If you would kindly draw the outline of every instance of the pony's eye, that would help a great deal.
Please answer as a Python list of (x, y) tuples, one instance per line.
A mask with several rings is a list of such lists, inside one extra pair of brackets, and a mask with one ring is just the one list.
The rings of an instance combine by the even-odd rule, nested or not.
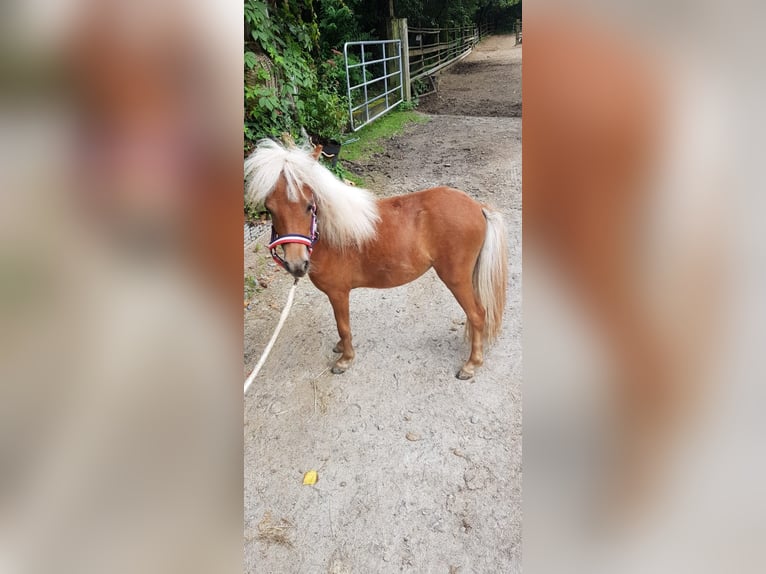
[(307, 213), (311, 213), (314, 208), (314, 206), (313, 204), (309, 204), (307, 207), (306, 211)]

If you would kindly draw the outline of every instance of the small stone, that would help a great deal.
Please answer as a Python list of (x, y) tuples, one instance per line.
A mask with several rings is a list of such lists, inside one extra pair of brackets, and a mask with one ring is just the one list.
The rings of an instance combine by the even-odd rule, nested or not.
[(477, 415), (473, 415), (470, 417), (470, 421), (473, 425), (474, 424), (478, 423), (480, 419), (479, 418)]
[(384, 425), (380, 424), (378, 424), (376, 425), (378, 430), (384, 430)]
[(270, 406), (269, 409), (270, 413), (275, 415), (279, 413), (284, 410), (282, 403), (278, 401), (274, 401)]
[(348, 484), (344, 481), (343, 480), (340, 484), (340, 487), (344, 487)]
[(419, 434), (411, 432), (408, 432), (405, 436), (407, 440), (412, 441), (418, 441), (422, 438)]
[(492, 477), (489, 470), (485, 467), (476, 466), (466, 470), (464, 473), (464, 481), (468, 490), (480, 490), (485, 488), (490, 482)]

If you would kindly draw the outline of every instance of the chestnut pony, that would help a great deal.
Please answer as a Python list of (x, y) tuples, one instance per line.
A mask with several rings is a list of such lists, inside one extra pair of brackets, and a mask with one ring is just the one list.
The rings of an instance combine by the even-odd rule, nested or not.
[(271, 215), (273, 228), (270, 249), (275, 260), (297, 279), (307, 273), (315, 286), (327, 295), (332, 305), (340, 339), (333, 351), (342, 354), (331, 369), (334, 374), (343, 373), (355, 358), (349, 316), (349, 292), (357, 287), (390, 288), (412, 282), (432, 267), (466, 313), (466, 337), (471, 343), (471, 355), (456, 375), (461, 379), (470, 379), (483, 361), (483, 342), (495, 339), (500, 332), (507, 285), (507, 251), (505, 227), (501, 215), (457, 190), (446, 187), (437, 187), (405, 195), (376, 200), (369, 191), (345, 184), (317, 161), (321, 149), (286, 148), (272, 140), (262, 140), (245, 163), (248, 200), (264, 205)]

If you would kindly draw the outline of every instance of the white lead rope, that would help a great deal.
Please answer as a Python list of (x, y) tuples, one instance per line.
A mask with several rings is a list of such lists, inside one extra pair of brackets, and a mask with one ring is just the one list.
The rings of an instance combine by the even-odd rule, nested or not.
[(287, 302), (282, 312), (276, 328), (269, 342), (263, 352), (258, 362), (253, 370), (244, 383), (244, 393), (246, 394), (249, 387), (252, 383), (262, 367), (266, 360), (290, 311), (293, 301), (298, 280), (297, 277), (289, 292)]

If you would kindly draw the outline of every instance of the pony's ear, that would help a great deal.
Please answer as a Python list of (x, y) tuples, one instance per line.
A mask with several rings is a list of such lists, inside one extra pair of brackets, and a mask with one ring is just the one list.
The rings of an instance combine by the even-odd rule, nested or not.
[(311, 156), (314, 160), (318, 160), (321, 154), (323, 147), (321, 144), (317, 144), (314, 148), (311, 154)]

